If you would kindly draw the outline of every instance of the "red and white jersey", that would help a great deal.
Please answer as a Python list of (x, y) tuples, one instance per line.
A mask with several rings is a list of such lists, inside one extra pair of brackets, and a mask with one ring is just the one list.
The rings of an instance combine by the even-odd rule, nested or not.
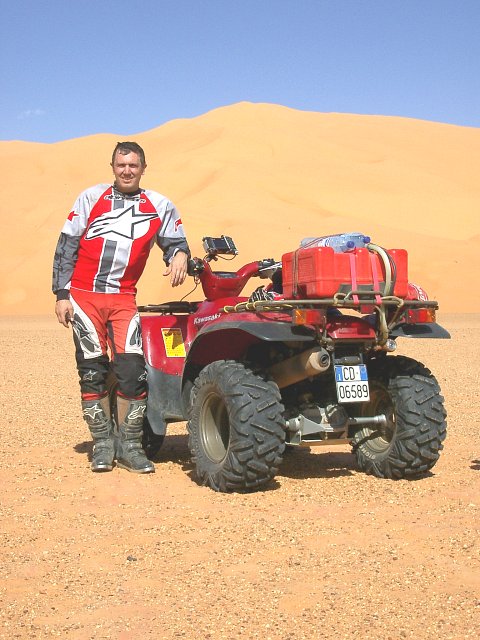
[(164, 253), (164, 259), (167, 265), (178, 249), (189, 253), (180, 216), (173, 203), (164, 196), (152, 190), (141, 190), (134, 194), (122, 194), (111, 185), (101, 184), (90, 188), (81, 193), (65, 223), (58, 242), (54, 260), (53, 287), (54, 293), (71, 288), (104, 293), (135, 293), (137, 282), (143, 271), (152, 246), (156, 242)]

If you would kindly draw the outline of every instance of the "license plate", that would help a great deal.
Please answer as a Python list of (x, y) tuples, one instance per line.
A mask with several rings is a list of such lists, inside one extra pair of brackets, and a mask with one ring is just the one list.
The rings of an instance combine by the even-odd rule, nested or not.
[(369, 392), (368, 375), (366, 365), (335, 365), (335, 375), (337, 394), (339, 403), (357, 402), (365, 402), (370, 400)]

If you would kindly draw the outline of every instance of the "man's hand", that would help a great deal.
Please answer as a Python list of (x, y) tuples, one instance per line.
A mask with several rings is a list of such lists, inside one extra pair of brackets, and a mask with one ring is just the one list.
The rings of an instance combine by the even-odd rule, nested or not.
[(184, 283), (187, 274), (188, 256), (182, 251), (178, 251), (173, 258), (163, 276), (170, 276), (170, 281), (173, 288)]
[(66, 327), (68, 327), (69, 320), (73, 319), (74, 311), (71, 303), (68, 299), (66, 300), (57, 300), (55, 307), (55, 312), (59, 323)]

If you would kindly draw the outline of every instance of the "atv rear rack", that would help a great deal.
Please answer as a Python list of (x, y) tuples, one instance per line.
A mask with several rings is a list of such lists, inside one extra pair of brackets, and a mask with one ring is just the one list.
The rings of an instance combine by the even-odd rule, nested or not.
[[(270, 311), (283, 312), (290, 309), (301, 308), (326, 308), (331, 307), (349, 309), (360, 311), (364, 307), (372, 307), (377, 308), (382, 307), (400, 310), (411, 309), (427, 309), (438, 310), (438, 301), (407, 300), (392, 296), (380, 296), (380, 301), (375, 297), (371, 297), (373, 292), (368, 292), (368, 298), (365, 292), (357, 292), (353, 291), (346, 294), (337, 294), (332, 298), (326, 299), (307, 299), (275, 300), (245, 301), (233, 306), (225, 306), (223, 310), (227, 313)], [(353, 296), (358, 296), (359, 300), (354, 300)]]
[(401, 320), (402, 314), (408, 310), (428, 309), (434, 311), (439, 308), (437, 301), (406, 300), (395, 296), (382, 296), (377, 292), (351, 291), (347, 294), (339, 293), (332, 298), (327, 299), (278, 300), (268, 301), (241, 302), (233, 306), (225, 306), (223, 310), (227, 313), (252, 312), (256, 313), (265, 312), (275, 312), (279, 313), (292, 312), (296, 309), (348, 309), (365, 313), (366, 309), (372, 314), (376, 315), (376, 325), (377, 345), (382, 346), (387, 344), (393, 329), (404, 324)]

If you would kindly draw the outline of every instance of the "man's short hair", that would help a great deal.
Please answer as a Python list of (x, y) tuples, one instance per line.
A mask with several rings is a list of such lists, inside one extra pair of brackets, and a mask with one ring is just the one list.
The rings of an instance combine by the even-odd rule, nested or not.
[(119, 153), (123, 155), (126, 155), (132, 152), (137, 154), (143, 167), (146, 167), (146, 162), (144, 150), (142, 148), (138, 143), (131, 141), (122, 141), (117, 143), (112, 155), (112, 166), (114, 162), (116, 154)]

